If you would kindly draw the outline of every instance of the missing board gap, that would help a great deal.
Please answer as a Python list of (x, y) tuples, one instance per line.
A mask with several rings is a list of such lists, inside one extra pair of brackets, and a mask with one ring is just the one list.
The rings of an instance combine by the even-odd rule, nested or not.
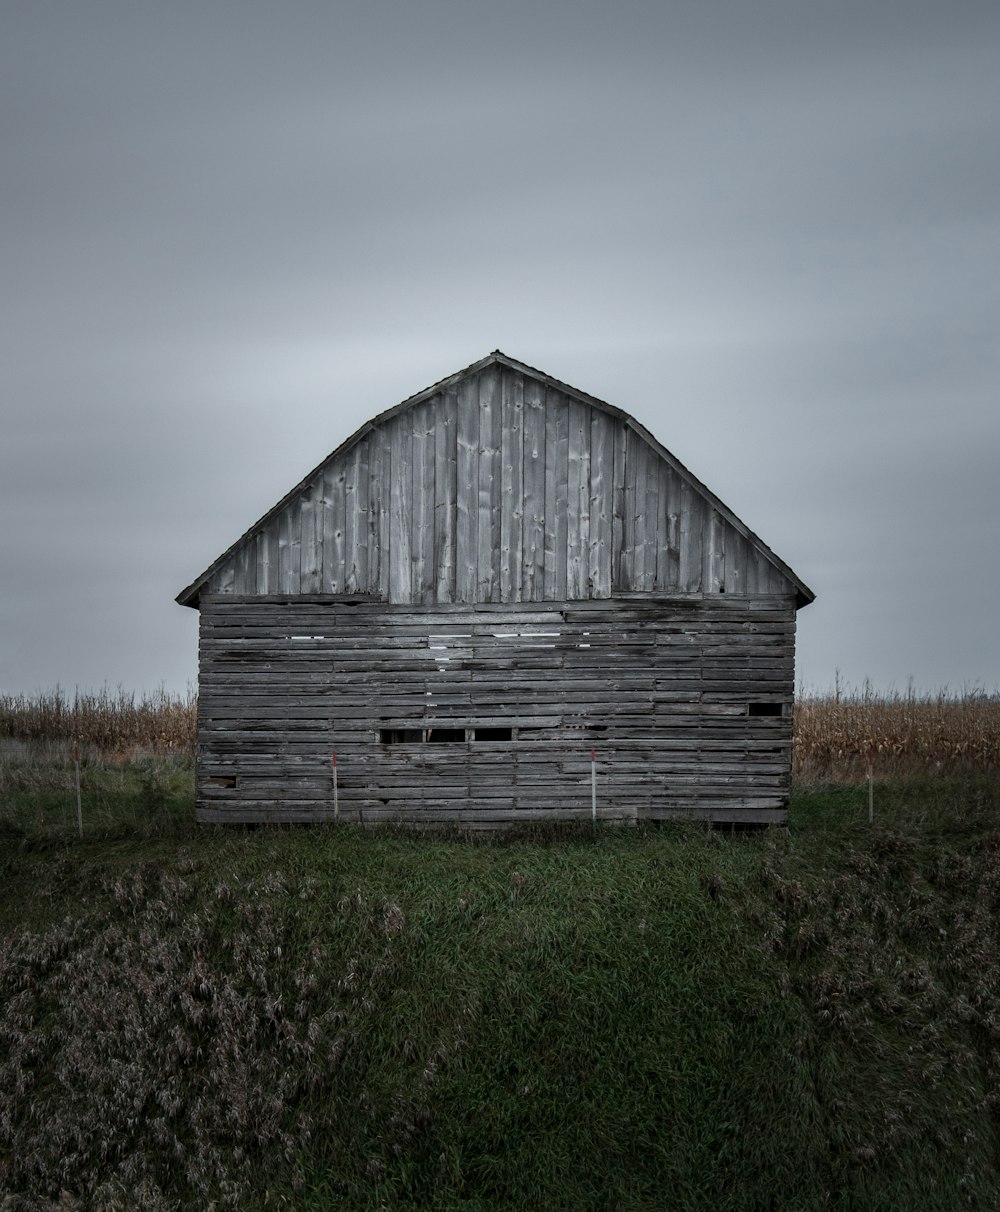
[(758, 702), (749, 702), (747, 714), (751, 717), (769, 717), (774, 718), (784, 716), (783, 707), (782, 703), (756, 701)]
[(380, 728), (379, 733), (379, 741), (386, 745), (421, 743), (425, 737), (422, 729), (404, 728)]
[(508, 742), (514, 739), (514, 730), (510, 727), (473, 727), (468, 728), (462, 727), (429, 727), (425, 729), (383, 727), (378, 730), (378, 741), (384, 745), (413, 744), (463, 744), (467, 741), (484, 742)]
[(211, 776), (206, 780), (207, 786), (217, 787), (227, 789), (235, 789), (237, 785), (237, 781), (236, 776)]
[(466, 732), (464, 728), (433, 727), (427, 729), (426, 736), (427, 743), (464, 743), (466, 739)]

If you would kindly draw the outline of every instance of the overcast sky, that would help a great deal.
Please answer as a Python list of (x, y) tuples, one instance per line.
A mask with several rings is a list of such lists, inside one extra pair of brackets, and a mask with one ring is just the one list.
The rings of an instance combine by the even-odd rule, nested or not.
[(799, 616), (798, 681), (816, 689), (869, 678), (880, 689), (1000, 688), (1000, 542), (1000, 4), (770, 0), (623, 2), (193, 2), (2, 0), (0, 10), (0, 693), (62, 687), (182, 690), (196, 680), (197, 616), (173, 597), (325, 455), (372, 415), (497, 348), (632, 413), (792, 566), (819, 596)]

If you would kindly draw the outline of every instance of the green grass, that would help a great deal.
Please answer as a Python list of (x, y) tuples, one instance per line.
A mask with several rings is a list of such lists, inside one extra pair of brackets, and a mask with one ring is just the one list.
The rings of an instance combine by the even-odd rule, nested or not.
[(75, 792), (56, 771), (6, 772), (0, 821), (0, 930), (0, 1186), (9, 1207), (190, 1207), (490, 1210), (495, 1209), (945, 1209), (1000, 1206), (1000, 844), (998, 788), (979, 778), (877, 785), (873, 828), (864, 787), (796, 792), (790, 829), (735, 836), (683, 825), (659, 829), (535, 830), (522, 836), (472, 840), (343, 827), (225, 830), (190, 825), (190, 768), (178, 763), (155, 770), (153, 811), (143, 811), (149, 769), (90, 770), (93, 805), (82, 842), (75, 834)]

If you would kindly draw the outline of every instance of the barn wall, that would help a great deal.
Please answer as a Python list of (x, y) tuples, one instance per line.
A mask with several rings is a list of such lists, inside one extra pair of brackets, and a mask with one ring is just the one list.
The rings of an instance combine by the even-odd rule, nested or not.
[[(317, 820), (333, 816), (331, 751), (337, 752), (340, 818), (353, 821), (404, 820), (485, 827), (557, 814), (590, 816), (590, 750), (597, 748), (599, 815), (627, 820), (682, 815), (722, 820), (775, 821), (785, 817), (789, 782), (793, 685), (794, 599), (725, 595), (673, 599), (593, 601), (470, 607), (394, 607), (369, 600), (327, 602), (206, 596), (201, 601), (198, 814), (200, 821)], [(483, 739), (485, 729), (510, 728), (510, 740)]]
[(779, 569), (728, 520), (618, 412), (586, 402), (513, 367), (494, 362), (369, 428), (354, 445), (332, 458), (297, 496), (248, 538), (211, 576), (207, 592), (237, 594), (373, 594), (395, 604), (556, 602), (611, 597), (613, 592), (779, 594), (794, 592)]

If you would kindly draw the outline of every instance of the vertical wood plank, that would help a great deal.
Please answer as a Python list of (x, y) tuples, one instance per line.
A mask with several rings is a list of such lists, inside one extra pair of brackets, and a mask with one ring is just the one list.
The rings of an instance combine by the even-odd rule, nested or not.
[[(414, 554), (413, 591), (420, 602), (433, 603), (436, 583), (435, 554), (436, 483), (434, 423), (437, 399), (436, 395), (419, 405), (415, 413), (415, 425), (419, 431), (414, 446), (414, 517), (419, 518), (419, 530), (413, 536)], [(419, 480), (419, 502), (417, 484)]]
[(312, 491), (308, 487), (299, 495), (298, 502), (299, 565), (298, 582), (298, 593), (311, 594), (318, 593), (318, 588), (314, 588), (316, 569), (316, 564), (322, 564), (322, 550), (317, 561), (313, 540), (316, 531), (315, 508)]
[(567, 594), (567, 560), (568, 538), (567, 506), (568, 500), (568, 454), (569, 436), (567, 399), (554, 388), (547, 387), (546, 398), (545, 537), (544, 600), (565, 601)]
[(679, 562), (680, 544), (681, 491), (680, 476), (665, 463), (661, 463), (660, 511), (658, 527), (656, 587), (661, 592), (675, 592), (680, 586)]
[(435, 585), (438, 580), (438, 572), (434, 564), (434, 527), (436, 519), (435, 501), (439, 491), (435, 481), (436, 471), (434, 457), (434, 419), (438, 405), (438, 396), (433, 396), (421, 406), (423, 426), (423, 467), (422, 484), (423, 500), (421, 511), (424, 521), (421, 530), (421, 575), (419, 579), (419, 592), (422, 602), (433, 602)]
[(255, 592), (261, 594), (268, 594), (272, 592), (271, 587), (269, 553), (267, 539), (266, 528), (257, 533), (255, 537), (256, 562), (257, 578)]
[(427, 495), (425, 485), (425, 448), (427, 444), (426, 401), (422, 401), (397, 418), (397, 422), (406, 421), (409, 432), (409, 456), (411, 471), (406, 507), (409, 511), (410, 527), (410, 600), (415, 603), (423, 603), (424, 561), (424, 536), (428, 522)]
[(642, 511), (645, 507), (645, 493), (644, 488), (646, 444), (629, 428), (626, 435), (623, 536), (621, 563), (621, 582), (623, 590), (636, 591), (643, 589), (642, 579), (645, 529)]
[(522, 599), (528, 601), (542, 601), (544, 585), (545, 551), (545, 466), (546, 459), (545, 396), (544, 385), (529, 377), (523, 383), (523, 481), (524, 503), (522, 563)]
[(575, 400), (569, 400), (567, 410), (568, 437), (567, 494), (567, 598), (576, 600), (589, 598), (590, 594), (590, 567), (589, 550), (590, 514), (590, 407)]
[(655, 588), (659, 534), (660, 510), (659, 505), (662, 461), (656, 451), (651, 448), (645, 439), (641, 439), (644, 448), (645, 472), (645, 504), (641, 499), (641, 490), (638, 496), (637, 503), (642, 510), (644, 523), (642, 573), (642, 588), (650, 592)]
[(351, 451), (354, 501), (348, 504), (347, 517), (346, 571), (345, 586), (347, 592), (365, 592), (368, 584), (369, 506), (368, 496), (369, 484), (369, 437), (364, 437)]
[(235, 565), (233, 559), (228, 559), (212, 576), (212, 591), (220, 593), (234, 593), (235, 581)]
[(324, 478), (322, 474), (302, 494), (300, 502), (301, 516), (301, 591), (305, 593), (320, 593), (322, 589), (322, 543)]
[(499, 386), (499, 367), (494, 363), (484, 368), (479, 375), (479, 419), (478, 552), (477, 601), (490, 602), (498, 600), (499, 589), (500, 541), (500, 498), (501, 494), (500, 449), (501, 404)]
[(477, 378), (469, 377), (459, 381), (457, 393), (457, 495), (456, 522), (456, 594), (458, 602), (471, 603), (477, 601), (478, 554), (479, 434), (479, 387)]
[(614, 446), (613, 419), (597, 407), (591, 410), (590, 436), (589, 575), (592, 596), (599, 598), (610, 598), (612, 582), (612, 524), (613, 514)]
[(246, 587), (248, 578), (248, 544), (244, 542), (234, 553), (231, 561), (234, 569), (233, 582), (233, 592), (237, 594), (246, 594), (248, 591)]
[(508, 366), (501, 369), (501, 484), (500, 521), (500, 573), (499, 596), (501, 601), (512, 602), (521, 600), (524, 503), (523, 492), (524, 390), (523, 375)]
[(354, 447), (343, 455), (345, 477), (344, 548), (344, 592), (356, 592), (358, 583), (358, 558), (359, 532), (365, 528), (366, 520), (362, 505), (365, 498), (366, 485), (359, 483), (360, 468), (358, 457), (358, 445)]
[(756, 594), (760, 592), (760, 553), (755, 547), (748, 545), (745, 583), (743, 591), (750, 594)]
[(725, 534), (724, 522), (714, 507), (708, 507), (704, 535), (702, 584), (704, 593), (718, 593), (724, 586)]
[(746, 593), (747, 569), (749, 553), (747, 540), (731, 526), (725, 525), (725, 550), (723, 576), (726, 593)]
[(728, 588), (725, 584), (725, 569), (727, 530), (723, 517), (713, 508), (712, 513), (712, 535), (713, 557), (712, 572), (713, 592), (727, 592)]
[(767, 578), (768, 582), (767, 591), (770, 594), (792, 594), (794, 591), (778, 568), (768, 560), (767, 565)]
[(356, 592), (357, 581), (356, 568), (356, 556), (359, 521), (359, 486), (357, 480), (358, 468), (354, 448), (342, 456), (345, 474), (344, 487), (345, 498), (344, 521), (344, 592)]
[(281, 515), (270, 519), (265, 530), (265, 542), (267, 551), (268, 579), (268, 593), (279, 593), (281, 582), (280, 559), (280, 533)]
[(625, 501), (627, 433), (624, 421), (616, 420), (614, 424), (613, 438), (612, 529), (612, 591), (628, 589), (625, 580), (627, 569), (623, 570), (625, 543), (625, 527), (626, 505)]
[(293, 594), (301, 592), (301, 515), (300, 500), (294, 499), (287, 505), (280, 516), (279, 543), (280, 592)]
[(688, 481), (684, 480), (681, 487), (680, 549), (679, 554), (679, 579), (681, 592), (696, 593), (702, 589), (703, 555), (704, 501), (696, 494)]
[(323, 554), (322, 563), (325, 592), (344, 593), (345, 574), (346, 476), (343, 459), (338, 459), (326, 467), (323, 478), (323, 513), (322, 532)]
[(393, 418), (389, 425), (390, 448), (389, 555), (389, 599), (392, 604), (410, 603), (412, 599), (411, 572), (412, 568), (410, 512), (411, 503), (412, 467), (411, 433), (412, 413), (404, 413)]
[(389, 535), (383, 525), (383, 511), (388, 491), (388, 481), (385, 473), (384, 458), (385, 435), (383, 426), (372, 431), (368, 437), (368, 566), (367, 591), (386, 597), (388, 592), (384, 549)]
[(392, 489), (392, 449), (391, 436), (391, 423), (381, 428), (381, 478), (378, 509), (380, 538), (381, 546), (379, 583), (381, 593), (388, 602), (389, 599), (391, 572), (390, 544), (391, 540), (391, 510), (390, 506)]
[(434, 434), (435, 452), (435, 600), (441, 604), (455, 601), (457, 479), (457, 389), (453, 386), (436, 398)]

